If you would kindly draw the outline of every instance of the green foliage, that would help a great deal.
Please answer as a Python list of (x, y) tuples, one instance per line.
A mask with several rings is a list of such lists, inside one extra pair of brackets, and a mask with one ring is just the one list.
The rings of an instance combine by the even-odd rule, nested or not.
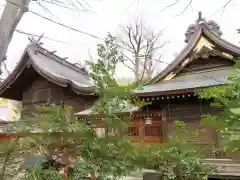
[[(96, 137), (85, 142), (90, 146), (80, 145), (79, 147), (81, 152), (85, 154), (81, 156), (81, 166), (78, 166), (77, 170), (79, 175), (85, 170), (89, 168), (88, 173), (95, 172), (99, 179), (116, 179), (126, 175), (138, 167), (137, 160), (139, 152), (137, 148), (133, 145), (128, 137), (126, 137), (125, 132), (129, 122), (128, 118), (119, 115), (127, 109), (129, 105), (139, 101), (133, 98), (133, 90), (139, 86), (139, 83), (131, 84), (127, 86), (119, 86), (115, 77), (115, 72), (117, 64), (123, 60), (122, 56), (118, 51), (118, 46), (116, 45), (115, 38), (108, 34), (104, 45), (98, 45), (98, 53), (99, 59), (95, 62), (88, 62), (91, 70), (90, 76), (91, 76), (95, 85), (96, 91), (100, 97), (98, 102), (95, 105), (93, 111), (99, 114), (101, 118), (97, 122), (93, 119), (88, 121), (89, 127), (92, 128), (95, 123), (101, 123), (105, 125), (105, 136), (100, 138)], [(107, 132), (112, 129), (114, 133), (110, 135)]]
[(17, 141), (18, 140), (9, 140), (11, 141), (7, 141), (1, 142), (0, 147), (0, 161), (1, 159), (0, 168), (0, 179), (9, 179), (17, 174), (18, 166), (18, 162), (22, 161), (21, 160), (21, 156), (20, 152), (16, 151), (15, 150), (15, 149), (19, 149), (19, 145)]
[(202, 120), (203, 123), (211, 126), (216, 128), (220, 132), (222, 136), (222, 149), (228, 151), (239, 151), (240, 149), (240, 111), (239, 112), (240, 104), (240, 67), (239, 60), (238, 60), (232, 72), (230, 72), (228, 80), (229, 80), (229, 84), (213, 87), (203, 89), (200, 93), (200, 97), (207, 100), (211, 101), (213, 106), (221, 108), (223, 111), (219, 115), (215, 116), (210, 114), (205, 116)]
[[(119, 53), (115, 44), (115, 38), (108, 34), (104, 45), (98, 45), (98, 53), (99, 59), (95, 62), (88, 62), (91, 69), (91, 77), (96, 87), (96, 91), (99, 96), (99, 100), (94, 107), (94, 111), (101, 115), (101, 119), (97, 121), (94, 119), (86, 121), (80, 121), (74, 118), (71, 114), (71, 109), (68, 107), (57, 106), (52, 104), (38, 106), (23, 113), (22, 120), (7, 128), (9, 132), (14, 132), (20, 144), (22, 154), (21, 157), (23, 162), (27, 162), (30, 156), (39, 154), (45, 157), (45, 161), (37, 165), (35, 164), (31, 167), (27, 166), (23, 171), (25, 180), (61, 179), (58, 172), (64, 167), (68, 167), (73, 170), (69, 173), (68, 178), (73, 180), (78, 179), (88, 179), (88, 174), (95, 174), (99, 180), (114, 179), (124, 176), (136, 169), (142, 166), (139, 153), (139, 149), (131, 143), (130, 139), (126, 136), (125, 132), (129, 122), (129, 118), (118, 115), (128, 108), (130, 104), (141, 103), (133, 97), (133, 89), (139, 87), (139, 83), (135, 83), (127, 86), (119, 86), (115, 78), (115, 70), (118, 63), (122, 61), (122, 57)], [(94, 127), (95, 123), (103, 123), (105, 126), (105, 136), (101, 137), (97, 137)], [(113, 134), (109, 135), (108, 131), (113, 129)], [(47, 166), (48, 162), (54, 161), (51, 165)]]
[[(34, 113), (23, 113), (23, 120), (9, 125), (4, 130), (15, 135), (10, 139), (1, 144), (2, 145), (0, 150), (3, 161), (3, 165), (1, 171), (2, 175), (2, 179), (9, 179), (17, 176), (20, 180), (19, 174), (23, 174), (20, 177), (26, 180), (35, 180), (54, 179), (60, 168), (52, 166), (48, 166), (43, 169), (42, 163), (44, 163), (47, 161), (52, 159), (60, 154), (65, 155), (69, 154), (71, 155), (75, 153), (77, 144), (87, 138), (87, 134), (84, 126), (74, 119), (69, 116), (69, 108), (65, 108), (50, 104), (51, 105), (43, 105), (37, 107)], [(31, 162), (30, 157), (37, 156), (39, 154), (47, 159), (41, 163), (35, 162)], [(64, 165), (69, 164), (70, 162), (70, 158), (65, 158)], [(57, 159), (61, 160), (64, 158), (59, 158)]]
[[(59, 106), (52, 104), (38, 106), (30, 111), (23, 112), (22, 120), (10, 126), (5, 130), (15, 134), (15, 137), (0, 149), (2, 157), (6, 159), (2, 168), (2, 179), (9, 179), (9, 175), (15, 175), (20, 171), (24, 176), (20, 177), (25, 180), (41, 180), (50, 179), (54, 180), (63, 179), (58, 171), (68, 167), (68, 180), (89, 179), (89, 174), (94, 174), (98, 180), (114, 180), (127, 175), (134, 170), (146, 167), (155, 168), (163, 174), (163, 179), (203, 179), (206, 177), (207, 169), (202, 163), (201, 159), (196, 150), (192, 149), (182, 138), (179, 134), (184, 134), (190, 137), (187, 133), (184, 123), (179, 121), (175, 122), (176, 130), (167, 142), (152, 148), (138, 146), (133, 144), (125, 132), (129, 122), (128, 117), (119, 115), (131, 106), (142, 106), (147, 103), (139, 101), (133, 94), (135, 88), (141, 88), (141, 83), (137, 82), (126, 86), (120, 86), (115, 78), (115, 72), (117, 64), (122, 61), (122, 57), (118, 50), (114, 37), (109, 34), (106, 39), (104, 44), (98, 46), (98, 54), (99, 58), (94, 62), (87, 62), (91, 70), (90, 75), (96, 88), (99, 99), (92, 110), (100, 115), (101, 119), (91, 119), (84, 121), (80, 121), (72, 116), (71, 108), (64, 106)], [(105, 135), (101, 137), (97, 136), (94, 127), (96, 123), (104, 124), (105, 130)], [(33, 163), (33, 165), (29, 165), (29, 157), (38, 155), (44, 156), (40, 163)], [(16, 171), (11, 174), (6, 171), (12, 168), (11, 164), (17, 165)], [(114, 132), (109, 134), (110, 129)]]
[(62, 176), (60, 175), (58, 171), (51, 169), (49, 169), (43, 170), (41, 166), (33, 166), (32, 168), (28, 169), (24, 176), (21, 178), (24, 180), (62, 180)]
[(188, 142), (190, 137), (195, 133), (187, 130), (183, 121), (174, 121), (174, 133), (170, 136), (168, 141), (162, 144), (151, 147), (149, 151), (149, 157), (152, 158), (148, 160), (149, 168), (155, 168), (162, 175), (161, 180), (184, 180), (182, 179), (190, 180), (200, 180), (207, 179), (207, 175), (211, 172), (211, 168), (204, 164), (202, 160), (203, 160), (201, 154), (197, 149), (197, 148), (193, 146)]

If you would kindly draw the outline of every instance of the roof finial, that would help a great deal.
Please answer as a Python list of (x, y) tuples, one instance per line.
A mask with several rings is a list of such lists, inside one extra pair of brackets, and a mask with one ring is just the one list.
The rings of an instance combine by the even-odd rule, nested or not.
[(198, 19), (196, 20), (196, 24), (199, 24), (200, 22), (204, 22), (205, 19), (202, 17), (202, 12), (200, 10), (198, 13)]
[(202, 16), (202, 12), (200, 10), (198, 13), (198, 21), (201, 21), (203, 19)]
[(217, 35), (220, 36), (222, 35), (222, 33), (220, 29), (220, 27), (216, 22), (212, 20), (208, 20), (208, 21), (202, 16), (202, 12), (200, 10), (198, 13), (198, 17), (195, 22), (194, 24), (190, 24), (185, 34), (185, 42), (188, 43), (191, 39), (194, 34), (199, 27), (202, 28), (201, 24), (204, 24), (212, 31)]

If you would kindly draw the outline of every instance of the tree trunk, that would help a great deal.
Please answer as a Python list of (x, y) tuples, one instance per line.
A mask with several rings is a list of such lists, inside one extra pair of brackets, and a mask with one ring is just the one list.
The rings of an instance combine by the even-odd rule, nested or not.
[(135, 57), (135, 80), (138, 81), (139, 79), (140, 74), (139, 71), (139, 62), (140, 64), (138, 54), (136, 54)]
[(2, 63), (4, 60), (5, 59), (8, 48), (13, 36), (13, 34), (17, 26), (22, 18), (24, 14), (24, 13), (28, 11), (29, 3), (32, 1), (30, 0), (11, 0), (7, 1), (1, 18), (0, 23), (0, 69), (2, 65)]

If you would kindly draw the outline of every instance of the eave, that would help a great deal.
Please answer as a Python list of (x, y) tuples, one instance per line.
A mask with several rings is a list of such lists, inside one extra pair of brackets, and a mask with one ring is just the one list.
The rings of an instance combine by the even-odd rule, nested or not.
[[(101, 114), (96, 112), (94, 112), (94, 106), (93, 106), (88, 109), (84, 110), (80, 112), (75, 113), (75, 117), (76, 116), (79, 118), (101, 118)], [(139, 107), (133, 106), (129, 104), (129, 107), (127, 107), (121, 112), (115, 114), (127, 115), (131, 115), (136, 113), (141, 112), (141, 108)]]
[(179, 76), (173, 79), (169, 80), (161, 81), (157, 83), (144, 86), (141, 90), (136, 90), (135, 93), (138, 97), (157, 96), (174, 95), (183, 94), (194, 93), (204, 88), (209, 87), (223, 85), (229, 83), (228, 76), (227, 76), (231, 68), (215, 68), (217, 69), (206, 70), (195, 72), (186, 73)]

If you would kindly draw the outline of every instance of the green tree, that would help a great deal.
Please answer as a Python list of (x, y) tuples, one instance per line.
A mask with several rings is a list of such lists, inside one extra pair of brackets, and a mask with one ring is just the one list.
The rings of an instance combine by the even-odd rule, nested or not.
[[(138, 87), (138, 83), (132, 84), (125, 86), (120, 86), (117, 82), (115, 74), (116, 68), (117, 66), (123, 59), (122, 55), (118, 52), (118, 47), (116, 44), (115, 38), (108, 34), (104, 45), (98, 45), (98, 55), (99, 57), (96, 62), (88, 62), (91, 70), (90, 75), (92, 78), (96, 88), (96, 92), (99, 96), (99, 99), (93, 108), (93, 112), (100, 114), (100, 119), (90, 119), (87, 123), (92, 138), (84, 142), (78, 147), (81, 154), (82, 152), (81, 159), (76, 162), (78, 165), (76, 169), (78, 175), (74, 179), (78, 179), (82, 176), (86, 177), (86, 173), (95, 172), (98, 180), (105, 179), (116, 179), (126, 175), (135, 169), (139, 167), (138, 161), (139, 155), (139, 149), (131, 143), (131, 140), (126, 135), (126, 131), (130, 120), (129, 117), (119, 115), (124, 112), (129, 106), (129, 104), (133, 104), (142, 105), (139, 101), (134, 98), (132, 90)], [(93, 130), (93, 124), (102, 123), (105, 127), (105, 137), (98, 138)], [(112, 131), (111, 135), (107, 132)]]
[[(119, 52), (115, 43), (115, 38), (109, 34), (106, 39), (104, 44), (98, 46), (98, 54), (99, 58), (94, 62), (87, 62), (91, 70), (90, 75), (96, 87), (96, 92), (99, 98), (92, 111), (100, 114), (100, 119), (79, 120), (70, 115), (71, 108), (59, 106), (52, 104), (38, 106), (27, 111), (23, 112), (22, 120), (12, 126), (11, 132), (15, 132), (15, 137), (21, 140), (21, 159), (26, 162), (21, 167), (24, 172), (23, 179), (28, 180), (62, 179), (58, 172), (63, 169), (68, 169), (68, 180), (89, 179), (89, 174), (96, 176), (95, 178), (99, 180), (114, 179), (124, 176), (136, 169), (142, 167), (139, 152), (139, 148), (131, 143), (131, 140), (126, 136), (126, 132), (129, 122), (129, 117), (119, 115), (129, 107), (129, 104), (134, 104), (141, 105), (141, 102), (134, 98), (133, 93), (133, 89), (137, 88), (139, 83), (132, 84), (125, 86), (119, 86), (115, 78), (115, 72), (117, 64), (122, 61), (122, 57)], [(98, 137), (93, 126), (97, 123), (101, 123), (105, 125), (105, 136)], [(45, 157), (40, 164), (28, 162), (32, 155)], [(109, 131), (114, 132), (110, 136)]]
[[(96, 92), (99, 97), (93, 108), (93, 113), (99, 113), (101, 118), (93, 119), (79, 120), (70, 115), (71, 109), (70, 107), (51, 104), (39, 106), (23, 113), (22, 120), (12, 125), (10, 132), (15, 132), (14, 145), (10, 150), (11, 154), (7, 154), (8, 150), (1, 149), (8, 157), (5, 168), (4, 169), (10, 168), (10, 156), (22, 160), (23, 164), (19, 165), (18, 170), (24, 174), (23, 179), (28, 180), (62, 179), (58, 172), (64, 169), (68, 169), (68, 180), (89, 179), (89, 175), (98, 180), (110, 180), (117, 179), (124, 176), (137, 169), (146, 167), (154, 168), (162, 173), (164, 179), (176, 179), (180, 177), (183, 179), (202, 179), (206, 177), (206, 170), (196, 152), (184, 144), (176, 138), (156, 147), (142, 147), (132, 144), (131, 139), (125, 134), (130, 121), (130, 117), (121, 115), (131, 104), (135, 106), (141, 106), (145, 104), (134, 97), (133, 90), (140, 87), (141, 83), (137, 82), (126, 86), (120, 86), (117, 82), (115, 76), (115, 71), (118, 63), (122, 61), (122, 56), (118, 51), (118, 47), (115, 42), (115, 38), (109, 34), (106, 39), (104, 44), (98, 45), (98, 54), (99, 58), (94, 62), (87, 62), (91, 70), (90, 75), (96, 88)], [(99, 123), (104, 124), (105, 130), (105, 135), (101, 137), (97, 136), (94, 126)], [(43, 156), (40, 163), (29, 163), (32, 155), (37, 156)], [(180, 123), (179, 127), (182, 135), (186, 132)], [(10, 179), (5, 177), (2, 179)]]
[(201, 98), (209, 101), (213, 107), (221, 108), (222, 112), (217, 115), (208, 114), (202, 119), (202, 123), (215, 127), (221, 136), (221, 140), (220, 149), (227, 151), (232, 151), (239, 152), (240, 148), (240, 109), (240, 76), (239, 72), (240, 65), (238, 60), (233, 69), (229, 74), (228, 79), (228, 84), (207, 88), (204, 89), (199, 93)]

